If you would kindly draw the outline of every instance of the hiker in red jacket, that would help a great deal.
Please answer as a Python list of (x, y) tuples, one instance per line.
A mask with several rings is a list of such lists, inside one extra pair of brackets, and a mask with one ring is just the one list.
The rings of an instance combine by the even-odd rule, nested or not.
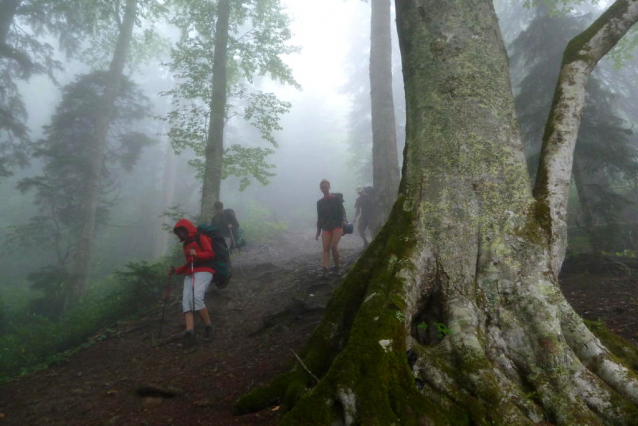
[(174, 228), (174, 232), (183, 244), (183, 248), (187, 263), (175, 269), (171, 266), (167, 273), (169, 276), (173, 274), (185, 274), (182, 305), (186, 324), (186, 329), (184, 335), (184, 344), (189, 346), (195, 343), (194, 324), (194, 311), (198, 312), (205, 325), (205, 339), (209, 340), (212, 336), (212, 328), (209, 313), (204, 301), (205, 293), (213, 277), (214, 271), (212, 267), (212, 261), (214, 254), (210, 238), (203, 234), (199, 234), (193, 223), (186, 219), (179, 219)]

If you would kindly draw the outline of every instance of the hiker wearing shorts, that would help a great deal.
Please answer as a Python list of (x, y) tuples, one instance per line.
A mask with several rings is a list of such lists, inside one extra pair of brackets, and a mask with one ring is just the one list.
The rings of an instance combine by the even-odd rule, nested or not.
[(212, 327), (209, 313), (204, 301), (205, 293), (213, 277), (214, 271), (212, 267), (212, 260), (214, 256), (210, 238), (204, 234), (199, 234), (193, 223), (186, 219), (179, 219), (174, 228), (174, 232), (183, 244), (183, 248), (187, 263), (175, 269), (171, 266), (167, 273), (169, 276), (173, 274), (185, 274), (182, 304), (186, 325), (184, 336), (184, 345), (189, 346), (195, 343), (194, 324), (194, 311), (197, 311), (205, 326), (205, 339), (209, 340), (212, 336)]
[(330, 193), (330, 182), (324, 179), (320, 183), (320, 190), (325, 196), (317, 201), (317, 216), (318, 214), (316, 240), (322, 235), (323, 254), (322, 261), (323, 271), (327, 273), (330, 257), (330, 252), (332, 251), (335, 268), (338, 271), (340, 267), (340, 260), (338, 248), (339, 241), (343, 235), (343, 228), (346, 224), (346, 218), (343, 200), (340, 196)]
[(359, 221), (357, 227), (360, 235), (363, 240), (364, 245), (364, 249), (370, 244), (366, 236), (366, 231), (369, 227), (372, 215), (373, 203), (371, 197), (366, 192), (364, 187), (358, 186), (356, 190), (359, 196), (355, 203), (355, 216), (354, 221), (356, 222), (359, 217)]

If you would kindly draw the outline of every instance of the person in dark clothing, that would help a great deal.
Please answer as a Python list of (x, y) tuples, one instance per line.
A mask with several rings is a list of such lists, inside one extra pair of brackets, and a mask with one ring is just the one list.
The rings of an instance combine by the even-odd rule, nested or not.
[(361, 186), (357, 188), (357, 192), (359, 195), (355, 203), (355, 214), (354, 221), (356, 222), (359, 216), (359, 220), (357, 227), (360, 235), (363, 240), (365, 248), (370, 244), (366, 236), (366, 231), (369, 227), (372, 216), (373, 206), (373, 202), (370, 196), (366, 193), (365, 188)]
[(230, 238), (230, 242), (229, 246), (231, 250), (235, 249), (239, 239), (238, 233), (240, 226), (237, 220), (234, 210), (230, 209), (224, 209), (224, 205), (221, 201), (217, 201), (214, 203), (215, 213), (211, 221), (211, 225), (215, 226), (225, 238)]
[(186, 260), (185, 264), (177, 268), (172, 267), (167, 271), (167, 275), (180, 274), (185, 274), (182, 304), (186, 325), (186, 330), (184, 336), (185, 344), (189, 346), (195, 343), (194, 326), (194, 312), (197, 311), (205, 326), (205, 340), (212, 338), (212, 327), (209, 313), (204, 301), (205, 292), (213, 277), (214, 271), (212, 264), (214, 254), (210, 238), (205, 235), (199, 234), (193, 223), (186, 219), (179, 219), (174, 228), (174, 232), (183, 244), (183, 249)]
[(340, 260), (338, 248), (339, 241), (343, 235), (343, 228), (346, 224), (346, 217), (344, 208), (342, 198), (329, 192), (330, 188), (330, 183), (325, 179), (320, 182), (320, 190), (325, 196), (317, 201), (317, 216), (318, 214), (316, 240), (318, 240), (320, 235), (322, 236), (323, 253), (322, 264), (324, 272), (327, 272), (330, 258), (330, 252), (332, 251), (336, 271), (340, 268)]

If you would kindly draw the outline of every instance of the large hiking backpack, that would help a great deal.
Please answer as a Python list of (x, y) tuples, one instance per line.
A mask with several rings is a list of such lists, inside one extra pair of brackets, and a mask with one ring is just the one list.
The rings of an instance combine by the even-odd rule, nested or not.
[(215, 254), (212, 262), (215, 272), (213, 275), (213, 282), (217, 287), (221, 289), (227, 286), (232, 275), (232, 267), (227, 244), (225, 239), (217, 228), (211, 225), (202, 224), (202, 225), (197, 226), (198, 233), (196, 237), (199, 245), (198, 235), (201, 234), (208, 236), (211, 240), (213, 250)]
[(374, 187), (370, 186), (368, 186), (364, 188), (364, 192), (371, 198), (374, 198), (375, 192)]

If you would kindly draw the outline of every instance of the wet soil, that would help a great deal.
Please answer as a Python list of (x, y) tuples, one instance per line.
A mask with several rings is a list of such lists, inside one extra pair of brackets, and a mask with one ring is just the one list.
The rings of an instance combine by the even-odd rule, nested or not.
[[(119, 324), (111, 331), (97, 333), (94, 345), (78, 352), (64, 362), (28, 376), (16, 379), (0, 387), (0, 425), (170, 425), (276, 425), (278, 412), (276, 407), (254, 414), (236, 417), (232, 413), (232, 405), (237, 398), (252, 388), (266, 383), (293, 365), (295, 358), (322, 317), (324, 308), (333, 290), (361, 253), (361, 239), (347, 235), (342, 242), (343, 269), (323, 274), (320, 263), (320, 243), (316, 242), (311, 229), (307, 234), (290, 235), (276, 244), (249, 247), (234, 259), (234, 277), (227, 289), (210, 291), (208, 302), (216, 334), (211, 342), (203, 342), (201, 323), (196, 329), (198, 340), (194, 346), (185, 348), (179, 336), (184, 327), (180, 305), (181, 283), (173, 282), (173, 297), (166, 312), (161, 339), (158, 339), (161, 306), (133, 321)], [(560, 276), (563, 291), (578, 312), (587, 319), (605, 321), (606, 326), (638, 344), (638, 276), (616, 272), (600, 275), (581, 273), (576, 269)]]

